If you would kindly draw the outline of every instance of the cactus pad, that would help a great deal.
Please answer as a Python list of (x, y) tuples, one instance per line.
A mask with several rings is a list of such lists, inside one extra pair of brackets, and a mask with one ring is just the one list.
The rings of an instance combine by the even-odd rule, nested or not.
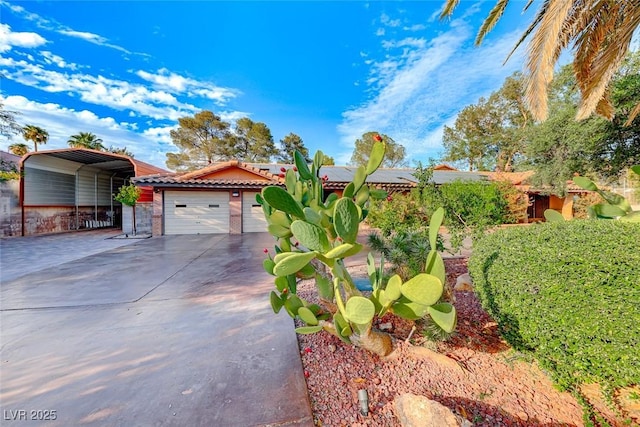
[(428, 312), (433, 321), (442, 329), (447, 333), (451, 333), (455, 329), (457, 316), (456, 315), (456, 310), (454, 306), (448, 303), (439, 303), (441, 304), (436, 304), (428, 308)]
[(295, 273), (304, 267), (316, 256), (315, 252), (303, 252), (299, 253), (294, 253), (291, 255), (286, 257), (276, 264), (273, 271), (276, 276), (286, 276)]
[(322, 326), (317, 325), (319, 326), (306, 326), (300, 327), (295, 329), (295, 332), (299, 334), (309, 334), (316, 333), (322, 330)]
[(348, 299), (345, 307), (346, 319), (355, 324), (360, 325), (370, 324), (375, 314), (375, 307), (372, 301), (364, 297), (358, 296), (354, 296)]
[(347, 198), (341, 198), (336, 204), (334, 210), (334, 225), (338, 236), (342, 238), (344, 242), (351, 243), (356, 243), (356, 240), (360, 221), (358, 208), (352, 200)]
[(404, 283), (401, 288), (401, 294), (411, 301), (422, 305), (429, 306), (437, 303), (442, 295), (443, 289), (443, 283), (436, 277), (429, 274), (421, 273)]
[(318, 320), (314, 314), (309, 308), (305, 307), (300, 307), (297, 313), (301, 320), (305, 322), (306, 324), (310, 326), (314, 326), (318, 325)]
[(291, 226), (291, 230), (296, 239), (303, 245), (309, 249), (320, 252), (326, 252), (331, 248), (325, 231), (317, 225), (301, 220), (295, 220)]
[(287, 191), (280, 187), (274, 186), (264, 187), (262, 191), (262, 196), (267, 203), (272, 207), (298, 218), (304, 218), (304, 214), (301, 206)]

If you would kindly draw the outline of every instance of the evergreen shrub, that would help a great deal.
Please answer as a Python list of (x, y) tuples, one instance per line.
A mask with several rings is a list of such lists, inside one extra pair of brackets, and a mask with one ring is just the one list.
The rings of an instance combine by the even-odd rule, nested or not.
[(476, 242), (468, 264), (481, 304), (496, 320), (505, 339), (516, 349), (531, 352), (562, 389), (574, 389), (577, 384), (596, 382), (609, 389), (640, 383), (640, 257), (640, 224), (617, 221), (567, 221), (499, 230)]

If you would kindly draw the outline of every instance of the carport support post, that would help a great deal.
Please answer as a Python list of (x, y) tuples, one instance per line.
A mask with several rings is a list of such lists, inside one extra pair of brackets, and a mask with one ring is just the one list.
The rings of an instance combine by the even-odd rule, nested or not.
[(98, 218), (98, 173), (97, 171), (94, 175), (94, 218), (95, 224), (97, 224)]

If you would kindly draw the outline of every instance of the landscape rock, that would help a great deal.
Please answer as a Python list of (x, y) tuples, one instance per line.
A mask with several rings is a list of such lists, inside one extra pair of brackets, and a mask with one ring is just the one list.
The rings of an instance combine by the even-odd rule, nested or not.
[(457, 361), (443, 354), (436, 352), (425, 347), (419, 346), (409, 347), (409, 353), (413, 356), (419, 359), (428, 360), (437, 364), (440, 368), (456, 371), (460, 374), (464, 375), (464, 370)]
[(457, 279), (454, 288), (455, 291), (472, 291), (474, 290), (473, 283), (471, 276), (467, 273), (460, 275)]
[(400, 422), (403, 427), (459, 427), (465, 425), (450, 409), (436, 401), (430, 400), (423, 396), (407, 393), (399, 396), (394, 400), (395, 412)]

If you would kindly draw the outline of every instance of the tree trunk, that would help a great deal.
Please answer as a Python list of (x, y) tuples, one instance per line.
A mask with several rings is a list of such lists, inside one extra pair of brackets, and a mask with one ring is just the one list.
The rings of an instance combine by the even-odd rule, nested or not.
[(359, 334), (353, 334), (350, 338), (353, 344), (363, 348), (376, 354), (381, 357), (387, 356), (389, 354), (393, 351), (393, 344), (389, 334), (375, 330), (369, 327), (365, 333)]
[[(365, 334), (352, 334), (349, 338), (352, 344), (359, 347), (376, 354), (381, 357), (389, 355), (394, 349), (393, 343), (389, 334), (375, 330), (369, 327)], [(321, 321), (320, 324), (323, 328), (323, 330), (339, 338), (340, 338), (334, 324), (330, 321)]]
[(136, 221), (136, 208), (135, 203), (132, 207), (132, 213), (133, 226), (132, 228), (134, 237), (136, 234), (137, 236)]

